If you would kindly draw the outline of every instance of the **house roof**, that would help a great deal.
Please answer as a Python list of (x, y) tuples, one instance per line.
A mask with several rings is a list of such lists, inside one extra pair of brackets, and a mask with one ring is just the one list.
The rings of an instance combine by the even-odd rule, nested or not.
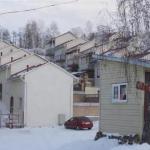
[(93, 58), (96, 60), (101, 61), (105, 60), (118, 62), (125, 63), (126, 63), (139, 66), (147, 68), (150, 68), (150, 61), (148, 60), (138, 59), (131, 57), (118, 57), (112, 56), (98, 55), (93, 55)]
[[(77, 48), (77, 47), (82, 45), (86, 43), (88, 41), (82, 41), (82, 42), (74, 44), (73, 46), (68, 48), (66, 51), (66, 53), (70, 53), (76, 50), (74, 49)], [(72, 43), (74, 41), (73, 39)]]
[(67, 34), (71, 34), (72, 35), (76, 38), (77, 38), (71, 31), (67, 31), (69, 32), (66, 32), (60, 35), (55, 37), (55, 39), (58, 38)]
[(0, 50), (2, 50), (9, 47), (10, 46), (14, 47), (25, 52), (29, 54), (32, 54), (30, 52), (22, 48), (17, 47), (17, 46), (12, 44), (7, 41), (3, 40), (2, 42), (8, 45), (9, 46), (1, 49)]
[(73, 41), (74, 40), (70, 40), (66, 41), (60, 44), (53, 48), (56, 50), (58, 50), (56, 49), (60, 46), (64, 46), (63, 45), (68, 43), (69, 42)]
[(6, 63), (2, 65), (0, 65), (0, 69), (5, 68), (5, 66), (6, 66), (13, 63), (26, 57), (26, 55), (23, 56), (15, 59), (13, 59), (13, 60)]
[(25, 59), (26, 59), (30, 58), (34, 56), (38, 57), (44, 61), (45, 61), (45, 63), (49, 61), (40, 56), (36, 54), (31, 54), (33, 55), (25, 55), (20, 57), (16, 59), (13, 59), (13, 60), (6, 63), (2, 65), (0, 65), (0, 70), (2, 70), (6, 69), (7, 66), (11, 64), (17, 63)]
[(11, 75), (10, 78), (13, 78), (18, 77), (22, 75), (25, 75), (25, 73), (30, 71), (43, 65), (47, 63), (43, 63), (43, 64), (34, 65), (32, 66), (28, 66), (22, 70)]
[(51, 65), (60, 70), (66, 74), (74, 79), (74, 81), (78, 82), (79, 80), (79, 79), (70, 73), (66, 71), (66, 70), (51, 62), (46, 62), (46, 63), (35, 65), (27, 67), (20, 71), (16, 73), (11, 75), (9, 79), (14, 79), (19, 78), (28, 74), (28, 73), (32, 73), (32, 71), (46, 65)]
[(78, 44), (68, 49), (67, 48), (66, 54), (67, 54), (71, 53), (77, 49), (74, 49), (81, 45), (83, 44), (80, 44), (82, 43)]

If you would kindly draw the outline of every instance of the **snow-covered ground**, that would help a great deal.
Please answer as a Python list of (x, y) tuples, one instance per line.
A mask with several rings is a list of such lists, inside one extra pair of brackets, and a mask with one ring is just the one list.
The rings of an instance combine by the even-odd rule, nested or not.
[(101, 139), (97, 141), (93, 140), (97, 131), (97, 126), (96, 126), (91, 130), (74, 130), (64, 129), (64, 127), (38, 128), (30, 129), (32, 128), (18, 129), (0, 129), (0, 150), (150, 150), (150, 145), (146, 144), (140, 145), (132, 145), (134, 146), (124, 145), (122, 146), (118, 145), (116, 140), (110, 140), (106, 138)]

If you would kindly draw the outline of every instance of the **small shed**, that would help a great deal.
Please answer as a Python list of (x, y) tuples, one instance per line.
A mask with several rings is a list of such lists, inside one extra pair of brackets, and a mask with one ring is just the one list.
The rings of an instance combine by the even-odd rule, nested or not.
[[(143, 132), (150, 124), (150, 87), (150, 65), (149, 61), (137, 60), (138, 59), (122, 58), (110, 56), (102, 56), (99, 61), (100, 73), (100, 118), (99, 127), (101, 131), (109, 133), (118, 133), (122, 135), (134, 134), (138, 134), (142, 137)], [(146, 132), (149, 134), (150, 130), (149, 128)]]

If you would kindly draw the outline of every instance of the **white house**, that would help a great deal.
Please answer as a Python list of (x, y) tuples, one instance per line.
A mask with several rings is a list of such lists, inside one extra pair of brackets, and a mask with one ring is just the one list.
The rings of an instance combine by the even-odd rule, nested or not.
[(71, 41), (67, 43), (66, 44), (66, 65), (67, 69), (71, 70), (72, 71), (76, 71), (75, 65), (76, 67), (77, 65), (77, 69), (78, 71), (79, 63), (79, 58), (80, 46), (86, 42), (86, 41), (80, 38), (78, 38), (76, 39)]
[[(18, 53), (14, 52), (10, 52), (8, 55), (0, 57), (2, 62), (3, 62), (0, 67), (0, 100), (3, 105), (1, 106), (5, 106), (5, 112), (3, 108), (0, 108), (1, 116), (5, 113), (12, 114), (10, 115), (14, 116), (18, 115), (18, 117), (10, 120), (6, 120), (7, 123), (13, 123), (14, 127), (16, 125), (28, 126), (31, 127), (55, 125), (65, 120), (58, 120), (65, 116), (66, 120), (72, 116), (73, 102), (73, 81), (74, 77), (63, 69), (52, 63), (51, 63), (44, 59), (36, 55), (22, 51), (23, 50), (17, 49)], [(22, 55), (19, 53), (28, 53)]]
[(51, 40), (51, 47), (54, 47), (54, 61), (60, 66), (65, 67), (65, 63), (66, 55), (65, 56), (66, 51), (67, 43), (76, 39), (76, 36), (70, 32), (67, 32)]

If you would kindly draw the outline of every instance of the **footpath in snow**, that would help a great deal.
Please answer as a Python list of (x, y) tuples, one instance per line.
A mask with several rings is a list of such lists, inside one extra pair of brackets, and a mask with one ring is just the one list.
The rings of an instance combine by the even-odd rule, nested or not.
[(33, 128), (17, 129), (0, 129), (0, 150), (150, 150), (150, 145), (146, 144), (128, 146), (130, 145), (118, 145), (118, 144), (117, 140), (110, 140), (106, 138), (103, 138), (97, 141), (93, 140), (97, 131), (97, 126), (96, 126), (91, 130), (73, 130), (65, 129), (64, 127), (46, 128), (37, 128), (31, 129)]

